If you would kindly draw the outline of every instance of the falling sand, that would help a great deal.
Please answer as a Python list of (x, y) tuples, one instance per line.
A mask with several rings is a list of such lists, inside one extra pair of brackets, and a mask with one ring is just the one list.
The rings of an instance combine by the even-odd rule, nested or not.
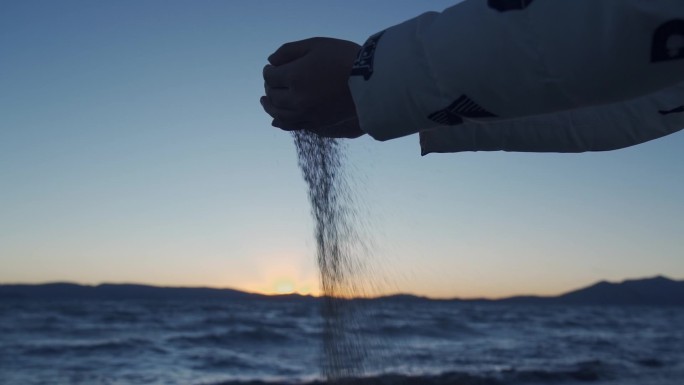
[(358, 302), (347, 299), (362, 296), (362, 286), (359, 278), (362, 274), (363, 266), (360, 259), (365, 244), (358, 233), (359, 222), (353, 200), (353, 195), (344, 171), (344, 146), (340, 140), (322, 137), (303, 130), (293, 132), (298, 158), (298, 163), (308, 187), (308, 196), (314, 221), (317, 259), (323, 298), (322, 310), (323, 324), (323, 346), (322, 371), (328, 382), (337, 382), (346, 378), (359, 377), (363, 372), (367, 349), (359, 333), (361, 323), (365, 318)]

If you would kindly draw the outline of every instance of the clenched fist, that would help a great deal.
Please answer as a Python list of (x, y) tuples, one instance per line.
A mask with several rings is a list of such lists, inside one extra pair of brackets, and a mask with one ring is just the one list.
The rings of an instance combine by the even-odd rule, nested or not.
[(330, 38), (317, 37), (284, 44), (268, 58), (269, 64), (264, 67), (263, 72), (266, 96), (262, 96), (260, 101), (265, 111), (273, 118), (272, 125), (288, 131), (297, 130), (308, 130), (323, 136), (354, 138), (364, 134), (359, 125), (356, 110), (348, 85), (349, 76), (353, 64), (361, 47), (357, 44), (349, 41)]

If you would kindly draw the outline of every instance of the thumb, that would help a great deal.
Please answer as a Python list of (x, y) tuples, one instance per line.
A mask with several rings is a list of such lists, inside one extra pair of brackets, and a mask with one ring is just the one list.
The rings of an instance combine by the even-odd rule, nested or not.
[(271, 65), (278, 66), (290, 62), (303, 56), (308, 53), (312, 44), (311, 39), (308, 39), (292, 42), (284, 44), (268, 57), (268, 60)]

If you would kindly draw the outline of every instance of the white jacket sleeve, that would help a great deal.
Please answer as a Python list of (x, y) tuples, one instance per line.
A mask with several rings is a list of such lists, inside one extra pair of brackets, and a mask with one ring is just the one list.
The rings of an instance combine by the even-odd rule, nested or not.
[(684, 36), (684, 0), (467, 0), (441, 12), (429, 12), (371, 36), (363, 47), (352, 70), (349, 82), (362, 129), (379, 141), (421, 132), (422, 153), (488, 150), (579, 152), (620, 148), (668, 134), (684, 126), (679, 109), (684, 103)]

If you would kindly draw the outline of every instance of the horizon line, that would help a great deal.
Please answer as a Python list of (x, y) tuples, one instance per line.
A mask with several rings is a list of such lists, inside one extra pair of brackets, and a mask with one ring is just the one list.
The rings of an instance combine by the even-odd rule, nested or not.
[[(337, 298), (358, 299), (378, 299), (397, 296), (408, 296), (431, 300), (448, 300), (493, 301), (507, 299), (517, 297), (530, 297), (549, 298), (559, 296), (574, 291), (583, 289), (603, 282), (613, 284), (618, 284), (630, 281), (662, 278), (674, 281), (680, 282), (684, 281), (684, 278), (672, 278), (662, 274), (635, 278), (626, 278), (616, 281), (612, 281), (605, 279), (598, 280), (580, 287), (569, 289), (556, 294), (514, 294), (498, 297), (488, 297), (482, 296), (470, 297), (448, 296), (450, 297), (432, 296), (417, 293), (403, 292), (396, 292), (377, 295), (348, 297), (343, 295)], [(0, 282), (0, 286), (21, 285), (31, 286), (64, 284), (88, 287), (95, 287), (107, 285), (126, 285), (151, 287), (165, 289), (194, 289), (227, 290), (235, 291), (251, 295), (256, 295), (270, 297), (279, 297), (294, 296), (318, 298), (322, 298), (326, 296), (311, 293), (305, 294), (295, 291), (284, 293), (275, 293), (257, 292), (240, 289), (232, 287), (225, 287), (169, 285), (121, 281), (117, 282), (84, 283), (69, 281), (56, 280), (54, 281), (32, 282)]]

